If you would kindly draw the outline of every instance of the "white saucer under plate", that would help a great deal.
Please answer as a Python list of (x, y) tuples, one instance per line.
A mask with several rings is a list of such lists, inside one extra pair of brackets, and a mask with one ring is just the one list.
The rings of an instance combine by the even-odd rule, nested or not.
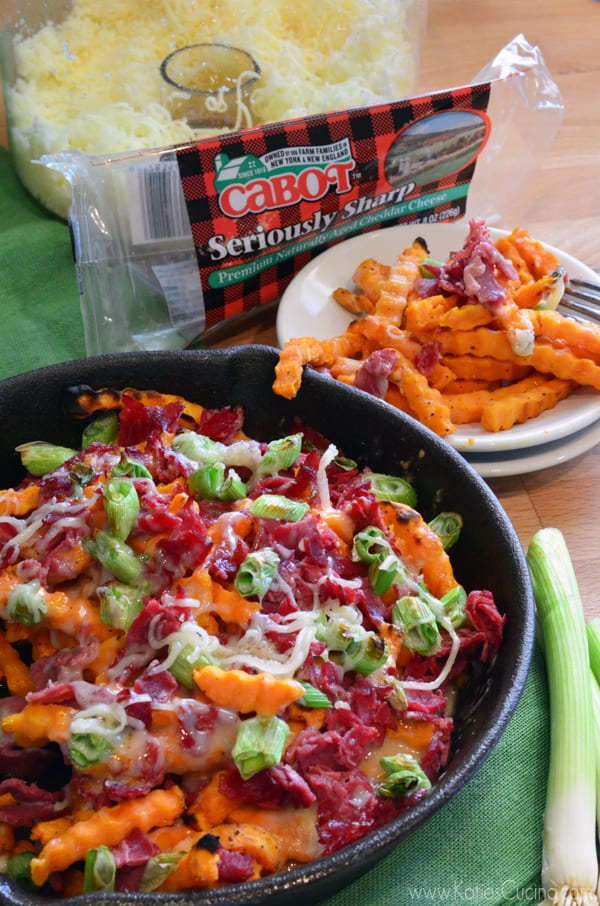
[(578, 431), (567, 438), (518, 451), (499, 452), (497, 456), (488, 453), (471, 455), (463, 454), (465, 458), (482, 477), (489, 479), (526, 474), (563, 464), (588, 451), (600, 443), (600, 421)]
[[(298, 273), (285, 290), (278, 307), (276, 327), (280, 347), (294, 337), (309, 336), (324, 339), (343, 334), (353, 316), (334, 301), (331, 293), (338, 287), (354, 288), (352, 274), (359, 262), (371, 256), (384, 263), (391, 263), (418, 235), (425, 239), (432, 257), (444, 260), (451, 252), (461, 248), (468, 233), (468, 222), (463, 221), (449, 224), (403, 224), (355, 236), (328, 249), (316, 257)], [(600, 419), (600, 393), (582, 387), (546, 413), (504, 432), (486, 432), (480, 425), (472, 424), (460, 427), (447, 439), (455, 449), (472, 454), (488, 454), (498, 461), (499, 453), (522, 450), (561, 440), (593, 424)], [(546, 247), (553, 252), (570, 275), (590, 280), (598, 280), (596, 273), (580, 261), (563, 251), (545, 243)], [(490, 235), (494, 238), (507, 232), (490, 228)]]

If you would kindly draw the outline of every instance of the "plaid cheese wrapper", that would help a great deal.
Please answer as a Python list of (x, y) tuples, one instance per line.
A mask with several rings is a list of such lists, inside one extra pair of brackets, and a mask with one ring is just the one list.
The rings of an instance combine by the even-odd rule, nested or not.
[(71, 150), (43, 156), (40, 162), (69, 180), (72, 190), (70, 223), (87, 354), (117, 351), (181, 348), (236, 327), (243, 318), (259, 316), (277, 302), (294, 276), (319, 253), (350, 236), (398, 224), (438, 224), (478, 215), (494, 226), (521, 216), (510, 200), (522, 206), (527, 184), (558, 127), (563, 110), (561, 97), (537, 49), (519, 35), (483, 70), (473, 84), (402, 100), (318, 114), (230, 132), (175, 146), (98, 157)]
[(486, 112), (491, 86), (487, 83), (395, 103), (331, 113), (261, 127), (179, 148), (177, 158), (199, 265), (207, 327), (279, 297), (293, 276), (316, 254), (333, 243), (360, 232), (398, 223), (437, 223), (462, 217), (477, 158), (489, 135), (490, 125)]

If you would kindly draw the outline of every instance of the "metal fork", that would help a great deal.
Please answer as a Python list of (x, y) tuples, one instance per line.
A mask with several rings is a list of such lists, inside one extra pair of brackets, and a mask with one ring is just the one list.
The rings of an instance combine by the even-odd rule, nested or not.
[(577, 320), (584, 320), (600, 322), (600, 276), (598, 283), (570, 277), (566, 282), (563, 294), (558, 305), (558, 310), (567, 315)]

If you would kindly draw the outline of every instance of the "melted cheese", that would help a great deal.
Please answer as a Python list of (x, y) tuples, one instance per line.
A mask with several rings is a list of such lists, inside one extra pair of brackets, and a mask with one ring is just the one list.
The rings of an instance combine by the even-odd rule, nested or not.
[(30, 163), (45, 154), (72, 148), (96, 155), (184, 143), (207, 134), (212, 130), (196, 130), (170, 112), (181, 93), (168, 87), (159, 73), (162, 60), (174, 50), (193, 43), (214, 41), (242, 48), (254, 56), (262, 70), (248, 105), (254, 124), (395, 99), (409, 95), (414, 73), (414, 31), (409, 14), (415, 0), (304, 0), (303, 4), (267, 3), (256, 0), (157, 0), (141, 4), (133, 0), (108, 0), (100, 5), (93, 0), (73, 0), (71, 13), (59, 24), (50, 24), (15, 43), (17, 80), (6, 89), (12, 145), (22, 177), (43, 203), (65, 217), (71, 192), (63, 176)]

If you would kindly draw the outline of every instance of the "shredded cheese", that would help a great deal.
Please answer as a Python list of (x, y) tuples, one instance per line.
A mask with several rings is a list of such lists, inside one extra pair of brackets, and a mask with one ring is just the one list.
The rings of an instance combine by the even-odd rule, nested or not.
[(160, 63), (171, 51), (195, 43), (220, 42), (247, 50), (260, 66), (261, 74), (247, 103), (247, 113), (256, 125), (309, 114), (396, 99), (409, 95), (414, 75), (415, 47), (412, 10), (417, 0), (306, 0), (302, 4), (270, 3), (249, 0), (155, 0), (150, 5), (128, 0), (111, 0), (99, 5), (92, 0), (73, 0), (72, 10), (60, 24), (48, 24), (35, 33), (15, 40), (16, 81), (6, 89), (12, 145), (22, 179), (48, 207), (65, 217), (71, 192), (63, 176), (31, 163), (46, 153), (72, 149), (100, 155), (188, 142), (215, 131), (192, 128), (185, 120), (171, 114), (182, 95), (160, 76)]

